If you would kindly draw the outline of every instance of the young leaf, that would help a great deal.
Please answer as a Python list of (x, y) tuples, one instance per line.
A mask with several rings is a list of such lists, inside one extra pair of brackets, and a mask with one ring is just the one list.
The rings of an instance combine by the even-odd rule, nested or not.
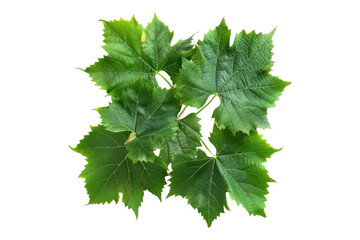
[(107, 130), (115, 132), (130, 131), (135, 139), (128, 142), (126, 146), (129, 156), (134, 162), (141, 161), (154, 161), (155, 157), (154, 150), (162, 148), (167, 141), (172, 137), (177, 129), (176, 117), (180, 107), (178, 102), (174, 97), (176, 90), (172, 89), (168, 90), (164, 89), (156, 88), (155, 89), (150, 86), (142, 86), (142, 82), (138, 82), (134, 85), (132, 85), (128, 88), (124, 88), (118, 89), (114, 92), (110, 93), (115, 99), (108, 107), (98, 109), (102, 119), (103, 124)]
[(104, 126), (100, 125), (96, 127), (92, 127), (92, 131), (81, 140), (79, 144), (73, 150), (85, 156), (88, 163), (79, 177), (85, 178), (87, 192), (88, 192), (90, 200), (88, 204), (109, 203), (113, 201), (117, 203), (119, 199), (119, 193), (122, 193), (122, 200), (125, 205), (133, 210), (138, 217), (138, 209), (141, 204), (145, 189), (156, 195), (161, 201), (161, 195), (162, 189), (165, 184), (165, 177), (167, 174), (167, 170), (158, 158), (154, 163), (147, 163), (139, 162), (135, 164), (127, 155), (124, 143), (130, 132), (115, 133), (106, 130)]
[(183, 41), (181, 40), (173, 46), (170, 45), (173, 37), (173, 32), (170, 32), (167, 26), (162, 23), (155, 15), (152, 21), (145, 29), (136, 21), (134, 17), (129, 21), (122, 19), (118, 21), (102, 21), (104, 25), (104, 48), (109, 54), (85, 70), (97, 84), (103, 89), (110, 91), (119, 84), (125, 86), (133, 83), (140, 77), (157, 86), (155, 78), (155, 74), (162, 70), (166, 72), (172, 77), (178, 75), (181, 64), (181, 60), (182, 52), (186, 51), (192, 48), (191, 42), (192, 38), (187, 39)]
[(263, 128), (268, 128), (269, 124), (267, 120), (267, 108), (274, 107), (274, 103), (281, 94), (284, 89), (289, 83), (281, 80), (269, 74), (273, 63), (271, 59), (272, 55), (272, 37), (274, 32), (267, 34), (256, 34), (254, 31), (248, 34), (244, 31), (236, 35), (233, 45), (229, 47), (230, 35), (230, 31), (227, 27), (223, 19), (219, 26), (214, 30), (208, 32), (205, 36), (203, 41), (198, 42), (200, 52), (203, 60), (199, 61), (199, 55), (195, 55), (196, 61), (189, 61), (184, 58), (181, 73), (180, 84), (185, 85), (182, 92), (184, 96), (182, 100), (184, 104), (199, 108), (205, 103), (209, 96), (214, 94), (220, 97), (220, 106), (214, 111), (213, 116), (218, 125), (223, 125), (229, 128), (234, 133), (239, 130), (243, 132), (248, 133), (258, 127)]
[(201, 127), (199, 123), (199, 119), (194, 112), (182, 119), (178, 119), (178, 129), (175, 134), (166, 144), (163, 149), (161, 149), (159, 157), (165, 162), (170, 163), (174, 158), (176, 154), (196, 156), (196, 148), (202, 146), (199, 139), (201, 138), (200, 129)]
[(180, 195), (187, 198), (190, 204), (199, 211), (209, 225), (226, 208), (225, 189), (236, 202), (237, 204), (241, 203), (250, 214), (265, 216), (264, 212), (268, 183), (273, 181), (269, 176), (263, 164), (272, 154), (278, 150), (273, 148), (255, 132), (251, 132), (249, 135), (241, 132), (233, 135), (229, 129), (221, 130), (214, 126), (210, 139), (217, 151), (216, 156), (212, 157), (207, 157), (200, 149), (196, 158), (184, 157), (178, 155), (172, 165), (170, 191), (169, 195)]

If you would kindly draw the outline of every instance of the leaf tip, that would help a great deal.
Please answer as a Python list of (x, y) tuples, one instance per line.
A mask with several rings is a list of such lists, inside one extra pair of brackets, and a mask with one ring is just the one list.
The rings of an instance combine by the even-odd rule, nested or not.
[(108, 108), (109, 107), (100, 107), (91, 109), (93, 111), (97, 111), (100, 115), (102, 111)]
[(137, 221), (138, 219), (138, 210), (133, 209), (136, 219)]
[(271, 39), (276, 31), (277, 27), (275, 27), (268, 35)]
[(133, 14), (130, 21), (136, 21), (137, 22), (134, 14)]
[(275, 183), (277, 183), (277, 181), (269, 177), (268, 182)]
[(226, 26), (226, 24), (225, 17), (223, 17), (220, 23), (220, 25), (222, 25)]
[(285, 87), (291, 85), (293, 83), (291, 82), (283, 81), (285, 86)]
[(159, 20), (155, 12), (154, 11), (153, 17), (153, 21), (156, 20), (154, 21), (159, 21)]
[[(169, 184), (170, 189), (166, 197), (166, 199), (167, 199), (172, 196), (178, 196), (174, 191), (172, 187), (173, 187), (172, 183)], [(172, 173), (173, 172), (170, 172), (169, 176), (172, 176), (173, 178)], [(172, 180), (172, 178), (170, 178), (170, 183)]]
[(77, 67), (74, 69), (80, 70), (84, 72), (86, 72), (86, 69), (80, 68), (81, 67)]
[(74, 151), (77, 152), (77, 147), (73, 147), (69, 145), (68, 146), (69, 148)]

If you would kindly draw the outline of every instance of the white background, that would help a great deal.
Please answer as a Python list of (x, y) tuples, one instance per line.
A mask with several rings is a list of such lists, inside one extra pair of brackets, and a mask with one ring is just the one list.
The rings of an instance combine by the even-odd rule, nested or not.
[[(0, 239), (236, 239), (360, 239), (359, 226), (360, 177), (359, 82), (360, 57), (359, 8), (354, 1), (198, 1), (74, 1), (8, 1), (0, 2), (0, 118), (1, 124), (0, 141)], [(129, 19), (133, 15), (145, 26), (155, 12), (175, 33), (174, 41), (197, 32), (195, 39), (200, 39), (210, 28), (214, 28), (224, 16), (233, 33), (243, 29), (266, 33), (277, 27), (274, 39), (274, 65), (272, 73), (291, 83), (277, 103), (277, 107), (269, 110), (269, 120), (273, 128), (261, 131), (274, 147), (283, 147), (282, 151), (274, 155), (267, 164), (270, 175), (278, 182), (270, 185), (266, 211), (267, 218), (249, 216), (242, 207), (229, 200), (231, 211), (221, 215), (209, 229), (199, 214), (180, 197), (165, 198), (169, 188), (164, 189), (162, 204), (152, 194), (146, 193), (138, 218), (122, 204), (98, 205), (86, 206), (88, 199), (84, 186), (84, 180), (77, 177), (86, 163), (84, 157), (70, 150), (68, 145), (75, 146), (92, 125), (100, 123), (99, 114), (91, 109), (107, 105), (109, 99), (78, 67), (85, 68), (102, 56), (102, 23), (97, 20)], [(207, 137), (213, 122), (207, 114), (202, 114), (203, 134)]]

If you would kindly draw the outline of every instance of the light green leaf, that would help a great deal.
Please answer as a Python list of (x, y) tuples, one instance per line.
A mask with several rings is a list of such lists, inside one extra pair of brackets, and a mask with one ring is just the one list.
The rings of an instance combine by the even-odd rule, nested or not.
[(196, 156), (196, 148), (202, 146), (199, 139), (201, 138), (200, 129), (201, 127), (199, 123), (200, 118), (198, 118), (194, 112), (184, 118), (177, 121), (178, 125), (178, 129), (173, 137), (168, 141), (164, 147), (160, 152), (160, 157), (163, 162), (170, 163), (174, 158), (176, 154)]
[(142, 86), (141, 81), (128, 88), (115, 89), (111, 94), (115, 100), (108, 107), (98, 109), (102, 119), (102, 122), (107, 129), (114, 132), (131, 131), (135, 138), (126, 145), (129, 157), (135, 162), (140, 161), (154, 161), (155, 158), (154, 149), (161, 149), (164, 145), (174, 134), (177, 129), (177, 124), (176, 119), (180, 106), (178, 102), (174, 97), (177, 90), (171, 89), (169, 90), (157, 88), (153, 88), (149, 86)]
[(205, 35), (204, 40), (198, 42), (200, 52), (202, 60), (199, 59), (199, 54), (194, 54), (194, 61), (189, 61), (183, 58), (183, 64), (180, 77), (178, 78), (179, 84), (185, 85), (182, 92), (184, 96), (182, 100), (184, 104), (199, 108), (204, 105), (209, 96), (214, 94), (220, 97), (220, 106), (214, 111), (213, 116), (218, 125), (224, 125), (230, 129), (234, 133), (239, 130), (246, 133), (257, 128), (266, 128), (270, 127), (267, 118), (267, 109), (275, 106), (274, 102), (278, 99), (285, 87), (291, 84), (269, 74), (273, 63), (271, 59), (273, 46), (272, 41), (273, 31), (269, 34), (256, 34), (254, 31), (248, 34), (244, 31), (236, 35), (233, 45), (229, 47), (230, 37), (230, 31), (223, 20), (215, 30), (210, 31)]
[(165, 184), (165, 177), (167, 174), (167, 169), (163, 167), (159, 159), (156, 159), (154, 163), (149, 163), (139, 162), (135, 164), (127, 155), (124, 143), (130, 132), (115, 133), (106, 130), (102, 125), (96, 127), (92, 127), (92, 131), (81, 140), (79, 144), (73, 150), (85, 156), (88, 162), (80, 177), (85, 178), (86, 188), (90, 199), (89, 204), (108, 203), (113, 201), (118, 202), (119, 198), (119, 193), (122, 193), (122, 200), (125, 205), (133, 210), (137, 217), (139, 208), (143, 199), (144, 191), (147, 190), (154, 194), (161, 200), (161, 195), (162, 189)]
[(221, 130), (214, 126), (210, 139), (217, 151), (216, 156), (212, 157), (207, 157), (200, 149), (196, 158), (186, 157), (177, 155), (172, 165), (170, 191), (169, 195), (180, 195), (187, 198), (190, 204), (199, 211), (209, 225), (227, 207), (225, 191), (228, 191), (231, 197), (235, 200), (237, 204), (242, 204), (249, 213), (249, 214), (265, 216), (264, 210), (268, 185), (268, 182), (273, 182), (263, 164), (272, 154), (278, 150), (273, 148), (255, 132), (251, 132), (249, 135), (241, 132), (233, 135), (229, 129)]
[(134, 17), (129, 21), (122, 19), (118, 21), (102, 21), (104, 25), (104, 44), (103, 48), (107, 51), (108, 55), (103, 57), (99, 61), (87, 68), (85, 70), (96, 83), (103, 89), (110, 91), (119, 84), (125, 86), (134, 83), (139, 77), (156, 86), (155, 74), (162, 70), (168, 73), (172, 78), (179, 74), (179, 69), (181, 66), (181, 55), (192, 48), (191, 42), (192, 38), (187, 39), (183, 41), (181, 40), (173, 46), (170, 45), (173, 37), (173, 32), (170, 32), (167, 26), (155, 16), (145, 29), (136, 21)]

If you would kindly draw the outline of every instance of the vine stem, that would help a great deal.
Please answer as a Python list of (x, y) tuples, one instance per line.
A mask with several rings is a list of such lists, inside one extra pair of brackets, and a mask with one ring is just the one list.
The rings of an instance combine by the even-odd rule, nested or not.
[(179, 120), (183, 113), (184, 113), (188, 106), (186, 105), (183, 110), (178, 114), (180, 115), (178, 115), (176, 120)]
[(171, 81), (168, 80), (161, 74), (157, 71), (155, 73), (162, 77), (168, 84), (172, 89), (173, 85), (169, 82)]
[(202, 143), (209, 152), (210, 153), (212, 154), (215, 159), (216, 157), (216, 155), (214, 155), (205, 143), (201, 138), (199, 138)]
[(199, 110), (196, 114), (197, 115), (209, 105), (214, 99), (217, 95), (216, 93), (212, 98), (204, 107)]

